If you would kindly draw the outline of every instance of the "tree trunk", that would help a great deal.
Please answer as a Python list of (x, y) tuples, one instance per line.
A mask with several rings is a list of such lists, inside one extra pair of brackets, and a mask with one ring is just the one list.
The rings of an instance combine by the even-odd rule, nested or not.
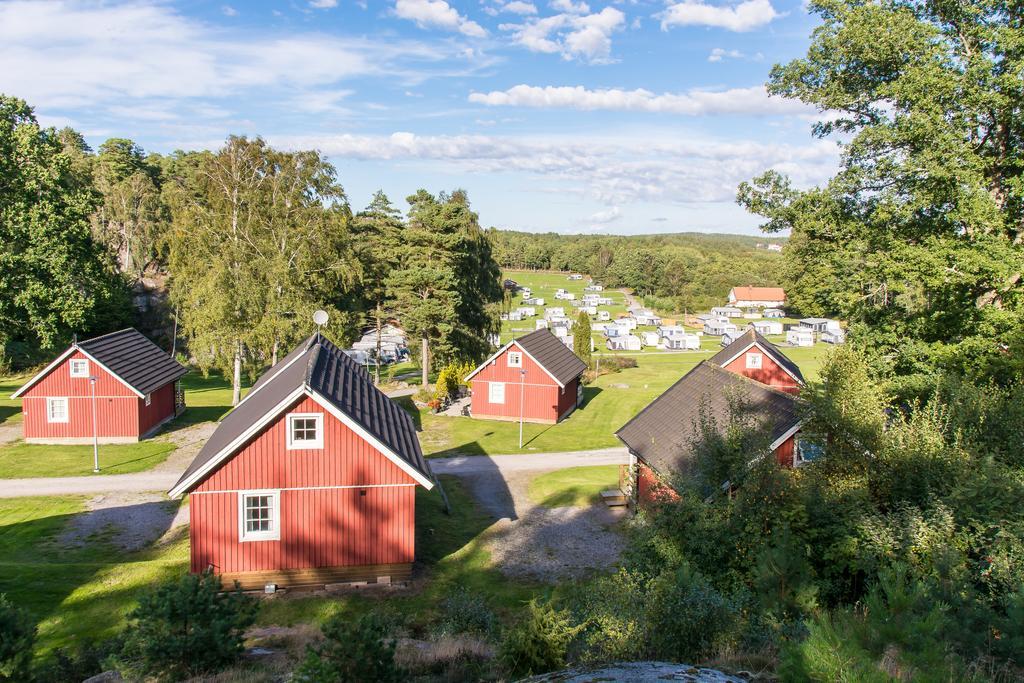
[(427, 335), (424, 334), (421, 339), (421, 368), (422, 386), (425, 390), (429, 385), (429, 371), (430, 367), (429, 352), (429, 343)]
[(382, 339), (382, 313), (380, 304), (378, 303), (376, 310), (376, 345), (375, 366), (375, 384), (380, 385), (380, 366)]
[(241, 376), (241, 342), (236, 340), (233, 366), (232, 389), (232, 405), (235, 406), (240, 402)]
[(272, 361), (271, 365), (275, 367), (278, 361), (279, 341), (275, 339), (272, 348)]

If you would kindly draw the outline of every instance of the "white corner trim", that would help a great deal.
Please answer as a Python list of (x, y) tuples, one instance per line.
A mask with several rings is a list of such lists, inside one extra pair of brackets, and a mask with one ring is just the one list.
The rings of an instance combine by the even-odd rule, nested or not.
[(334, 416), (346, 426), (367, 442), (427, 490), (432, 489), (434, 485), (430, 478), (421, 473), (378, 439), (338, 408), (331, 402), (316, 392), (306, 388), (305, 393)]
[(773, 452), (787, 440), (799, 431), (803, 425), (803, 421), (801, 420), (794, 426), (773, 442), (770, 446), (771, 451)]
[(280, 402), (252, 424), (241, 434), (217, 453), (199, 469), (187, 478), (181, 481), (168, 491), (168, 496), (174, 498), (184, 494), (189, 488), (219, 465), (225, 459), (235, 452), (241, 445), (268, 424), (274, 418), (303, 395), (305, 391), (304, 386), (299, 386)]

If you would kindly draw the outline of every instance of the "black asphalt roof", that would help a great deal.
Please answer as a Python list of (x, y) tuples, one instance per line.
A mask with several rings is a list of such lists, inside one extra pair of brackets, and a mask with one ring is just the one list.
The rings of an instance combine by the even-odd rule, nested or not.
[(693, 444), (701, 417), (701, 407), (723, 427), (732, 403), (746, 406), (750, 416), (767, 428), (773, 442), (798, 424), (800, 417), (795, 397), (726, 370), (709, 361), (702, 361), (615, 433), (621, 441), (643, 461), (663, 476), (688, 472), (693, 462)]
[(549, 372), (560, 384), (564, 385), (581, 375), (587, 368), (586, 364), (557, 337), (546, 328), (542, 328), (515, 340), (517, 344)]
[(768, 352), (776, 361), (803, 383), (805, 382), (799, 367), (781, 351), (753, 328), (748, 328), (741, 336), (710, 358), (708, 362), (723, 366), (745, 347), (755, 342)]
[(320, 335), (314, 335), (303, 342), (256, 382), (244, 401), (226, 416), (183, 474), (175, 488), (205, 466), (222, 451), (276, 407), (297, 389), (304, 386), (328, 401), (428, 479), (432, 477), (421, 451), (413, 421), (409, 414), (376, 387), (367, 371), (331, 342)]
[(143, 394), (148, 394), (178, 379), (187, 373), (187, 369), (137, 330), (133, 328), (129, 328), (77, 343), (77, 347), (97, 360), (131, 387)]

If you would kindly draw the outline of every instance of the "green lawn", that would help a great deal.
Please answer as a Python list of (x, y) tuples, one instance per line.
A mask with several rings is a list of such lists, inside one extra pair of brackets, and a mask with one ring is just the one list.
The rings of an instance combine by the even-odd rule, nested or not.
[[(611, 447), (621, 445), (613, 433), (702, 360), (709, 357), (721, 347), (716, 346), (698, 352), (629, 354), (637, 359), (639, 366), (599, 377), (584, 389), (585, 404), (562, 422), (555, 425), (529, 424), (524, 425), (524, 452), (557, 452)], [(422, 428), (420, 438), (424, 453), (430, 456), (462, 454), (469, 455), (518, 453), (519, 423), (433, 415), (428, 410), (416, 411), (408, 399), (402, 399), (403, 405), (412, 412)], [(828, 349), (825, 344), (813, 347), (786, 349), (786, 353), (799, 365), (808, 379), (814, 379)]]
[[(0, 478), (42, 477), (92, 475), (94, 459), (92, 445), (49, 445), (29, 444), (20, 441), (0, 447)], [(114, 474), (124, 474), (148, 470), (165, 461), (176, 446), (165, 440), (147, 440), (138, 443), (110, 445), (100, 445), (99, 452), (101, 475)]]
[(21, 399), (10, 399), (11, 394), (32, 377), (28, 374), (0, 377), (0, 424), (11, 422), (20, 422), (22, 419), (21, 406)]
[(44, 654), (56, 648), (112, 636), (120, 629), (140, 590), (163, 578), (179, 574), (187, 568), (188, 544), (187, 529), (181, 529), (172, 541), (163, 547), (130, 553), (117, 549), (101, 537), (91, 539), (80, 548), (66, 547), (57, 540), (72, 517), (84, 511), (84, 499), (77, 497), (40, 497), (30, 498), (0, 499), (0, 593), (6, 593), (13, 603), (27, 610), (38, 622), (39, 635), (38, 654)]
[(618, 488), (619, 465), (607, 465), (605, 466), (589, 466), (568, 468), (545, 473), (534, 478), (528, 485), (528, 495), (535, 503), (548, 507), (564, 507), (568, 506), (585, 507), (601, 502), (601, 491)]

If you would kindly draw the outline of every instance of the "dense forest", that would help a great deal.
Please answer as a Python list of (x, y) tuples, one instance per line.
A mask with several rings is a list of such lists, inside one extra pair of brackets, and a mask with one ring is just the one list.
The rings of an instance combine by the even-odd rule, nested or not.
[(779, 285), (780, 254), (763, 249), (766, 240), (735, 235), (687, 233), (631, 236), (563, 235), (552, 233), (538, 234), (490, 229), (488, 233), (494, 245), (494, 255), (501, 267), (584, 272), (609, 286), (630, 288), (656, 308), (674, 312), (705, 310), (724, 303), (730, 288), (739, 285)]
[(217, 368), (232, 376), (237, 402), (242, 372), (255, 373), (313, 330), (311, 313), (320, 307), (330, 313), (329, 332), (345, 343), (367, 326), (398, 319), (414, 339), (425, 377), (433, 360), (480, 359), (488, 349), (488, 335), (494, 331), (501, 294), (499, 269), (464, 190), (435, 196), (422, 189), (408, 198), (409, 210), (405, 217), (380, 192), (366, 210), (353, 214), (333, 166), (317, 151), (277, 151), (258, 138), (230, 137), (220, 150), (149, 155), (131, 140), (113, 137), (93, 152), (76, 130), (41, 129), (26, 102), (0, 95), (0, 329), (0, 361), (21, 367), (42, 361), (77, 335), (86, 337), (135, 323), (171, 350), (180, 338), (193, 361), (203, 368)]

